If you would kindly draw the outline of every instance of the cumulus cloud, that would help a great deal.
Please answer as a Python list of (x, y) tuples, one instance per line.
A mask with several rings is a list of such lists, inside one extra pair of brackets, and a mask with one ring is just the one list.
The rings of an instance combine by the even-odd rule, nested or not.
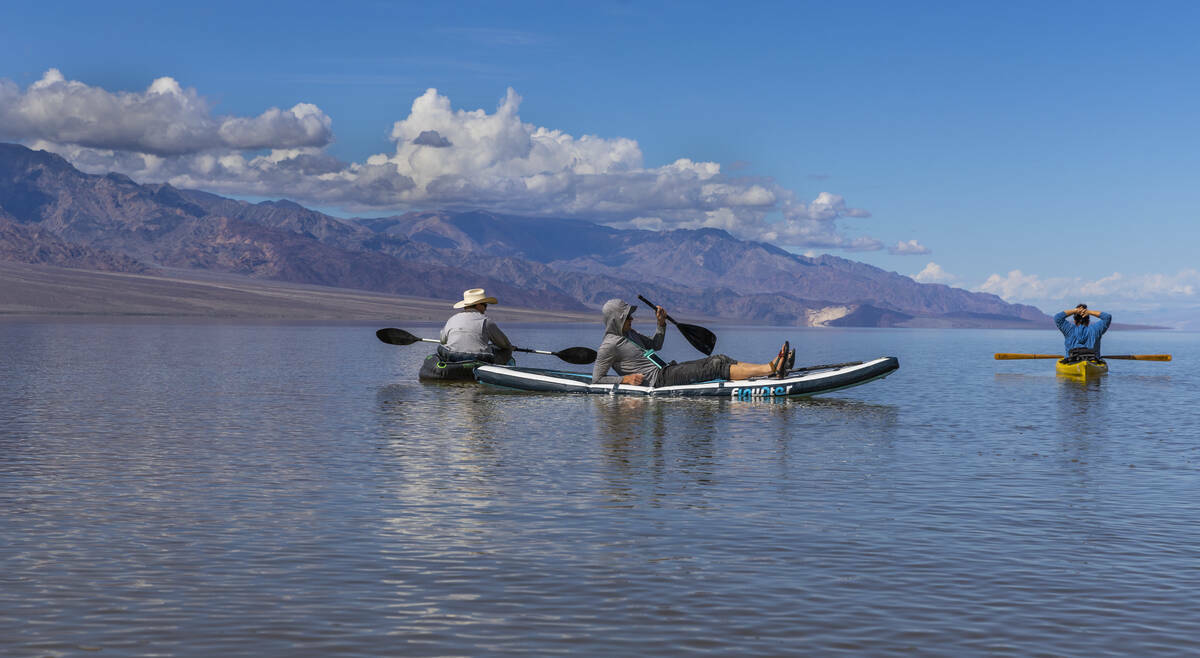
[(1090, 304), (1113, 306), (1117, 305), (1130, 309), (1143, 309), (1171, 300), (1200, 304), (1200, 270), (1184, 269), (1172, 274), (1151, 274), (1127, 275), (1117, 272), (1095, 279), (1079, 277), (1043, 277), (1013, 269), (1008, 274), (991, 274), (977, 290), (995, 294), (1008, 301), (1034, 304), (1047, 308), (1059, 310), (1083, 301)]
[(301, 103), (288, 110), (272, 108), (256, 117), (220, 117), (212, 115), (207, 102), (193, 89), (185, 89), (170, 77), (157, 78), (143, 93), (112, 92), (77, 81), (68, 80), (56, 69), (50, 69), (36, 82), (23, 91), (9, 81), (0, 81), (0, 138), (29, 140), (163, 156), (179, 156), (217, 149), (247, 149), (321, 147), (332, 141), (331, 119), (313, 105)]
[(760, 239), (780, 245), (814, 247), (828, 249), (842, 249), (852, 251), (873, 251), (882, 249), (884, 245), (877, 239), (863, 236), (853, 237), (846, 235), (837, 224), (838, 220), (848, 217), (859, 218), (870, 217), (870, 213), (862, 209), (848, 207), (842, 196), (824, 192), (811, 202), (806, 204), (798, 200), (792, 192), (778, 189), (783, 218), (782, 222), (766, 223), (760, 226)]
[(957, 283), (959, 278), (945, 271), (941, 266), (936, 263), (931, 261), (918, 273), (911, 278), (921, 283), (940, 283), (950, 285)]
[[(393, 152), (371, 155), (362, 162), (342, 162), (323, 150), (332, 140), (331, 119), (315, 105), (300, 103), (289, 110), (271, 109), (252, 117), (214, 116), (205, 98), (167, 77), (156, 79), (143, 93), (113, 92), (68, 79), (53, 69), (26, 90), (0, 79), (0, 138), (15, 139), (62, 155), (92, 174), (116, 170), (142, 182), (163, 182), (222, 193), (291, 198), (358, 211), (405, 210), (416, 207), (480, 208), (517, 214), (577, 217), (612, 225), (659, 229), (714, 227), (741, 237), (789, 247), (876, 251), (886, 247), (878, 238), (849, 235), (841, 224), (845, 218), (870, 218), (870, 212), (850, 206), (842, 196), (825, 191), (806, 201), (769, 178), (726, 175), (719, 164), (682, 158), (663, 166), (646, 168), (638, 142), (624, 137), (577, 136), (520, 121), (521, 97), (510, 88), (494, 111), (454, 109), (449, 99), (431, 88), (413, 101), (408, 115), (392, 125)], [(896, 245), (904, 253), (929, 253), (914, 240)]]
[(905, 241), (900, 241), (894, 246), (888, 248), (889, 253), (895, 255), (926, 255), (932, 253), (930, 249), (920, 243), (915, 239)]

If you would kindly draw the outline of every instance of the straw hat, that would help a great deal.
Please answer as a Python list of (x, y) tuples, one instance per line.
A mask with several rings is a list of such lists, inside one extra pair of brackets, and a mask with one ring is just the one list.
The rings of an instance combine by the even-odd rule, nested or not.
[(490, 304), (494, 304), (498, 303), (495, 298), (487, 296), (483, 288), (477, 288), (464, 291), (463, 296), (463, 300), (457, 302), (452, 306), (455, 308), (463, 308), (483, 303)]

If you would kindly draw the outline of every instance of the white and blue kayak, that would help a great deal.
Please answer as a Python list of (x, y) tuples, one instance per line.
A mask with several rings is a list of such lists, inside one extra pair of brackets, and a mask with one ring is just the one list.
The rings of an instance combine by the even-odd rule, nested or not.
[(792, 370), (787, 377), (779, 378), (766, 377), (741, 380), (715, 380), (686, 385), (651, 387), (623, 384), (591, 384), (591, 373), (584, 373), (510, 366), (482, 365), (474, 369), (476, 380), (484, 384), (507, 389), (535, 392), (627, 395), (658, 397), (721, 397), (740, 400), (807, 397), (853, 387), (885, 377), (899, 368), (897, 357), (881, 357), (870, 361), (805, 367)]

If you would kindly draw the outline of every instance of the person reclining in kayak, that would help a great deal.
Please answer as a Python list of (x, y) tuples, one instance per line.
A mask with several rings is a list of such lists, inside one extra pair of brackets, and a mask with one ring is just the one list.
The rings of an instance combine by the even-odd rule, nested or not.
[[(1073, 309), (1061, 311), (1053, 317), (1056, 325), (1065, 338), (1066, 357), (1063, 362), (1075, 362), (1086, 359), (1099, 361), (1102, 335), (1109, 329), (1112, 319), (1110, 313), (1088, 310), (1086, 304), (1080, 304)], [(1094, 325), (1090, 323), (1091, 317), (1098, 317), (1100, 321)], [(1067, 321), (1068, 315), (1074, 319), (1074, 325)]]
[(486, 295), (484, 288), (465, 290), (462, 300), (452, 306), (463, 310), (449, 318), (441, 331), (437, 352), (440, 359), (446, 362), (459, 362), (476, 360), (499, 364), (508, 364), (512, 355), (512, 345), (507, 337), (492, 320), (485, 315), (488, 304), (497, 304), (497, 299)]
[[(730, 380), (771, 375), (782, 377), (794, 365), (795, 353), (786, 341), (776, 358), (765, 364), (742, 363), (722, 354), (682, 363), (666, 363), (654, 352), (662, 347), (665, 335), (666, 312), (661, 306), (656, 308), (657, 329), (653, 337), (647, 337), (632, 329), (632, 317), (636, 308), (619, 299), (610, 299), (603, 306), (605, 334), (597, 354), (592, 379), (592, 384), (625, 384), (655, 387), (688, 384), (719, 379)], [(610, 368), (616, 371), (616, 376), (608, 376)]]

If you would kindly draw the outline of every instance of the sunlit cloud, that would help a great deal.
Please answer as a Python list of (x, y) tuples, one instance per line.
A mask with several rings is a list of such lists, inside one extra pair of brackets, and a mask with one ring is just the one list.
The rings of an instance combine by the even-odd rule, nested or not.
[(916, 239), (905, 241), (900, 241), (894, 246), (888, 248), (889, 253), (895, 255), (926, 255), (932, 253), (929, 248), (919, 243)]
[(331, 120), (313, 104), (301, 103), (287, 110), (272, 108), (255, 117), (213, 116), (207, 102), (193, 89), (185, 89), (170, 77), (157, 78), (144, 92), (112, 92), (76, 81), (67, 80), (57, 69), (51, 69), (23, 92), (10, 81), (0, 79), (0, 138), (40, 141), (89, 148), (131, 152), (163, 157), (188, 155), (215, 149), (243, 150), (277, 148), (324, 147), (332, 141)]
[(918, 282), (925, 283), (958, 284), (959, 278), (947, 272), (939, 265), (935, 262), (930, 261), (919, 273), (911, 277)]
[(1172, 274), (1151, 274), (1127, 275), (1117, 272), (1095, 279), (1080, 277), (1043, 277), (1014, 270), (1004, 274), (992, 274), (976, 290), (996, 294), (1006, 301), (1033, 304), (1054, 309), (1072, 307), (1077, 303), (1101, 304), (1109, 306), (1117, 305), (1130, 309), (1147, 309), (1172, 301), (1193, 305), (1200, 304), (1200, 270), (1184, 269)]
[[(869, 218), (872, 214), (827, 191), (805, 200), (768, 177), (729, 176), (718, 163), (681, 158), (662, 166), (647, 168), (638, 142), (624, 137), (577, 136), (520, 121), (521, 97), (510, 88), (493, 111), (454, 109), (449, 98), (431, 88), (414, 100), (407, 116), (394, 122), (390, 134), (395, 149), (354, 162), (340, 161), (325, 150), (333, 140), (332, 119), (314, 104), (300, 103), (287, 110), (271, 108), (255, 116), (217, 116), (196, 89), (186, 88), (170, 77), (161, 77), (142, 92), (114, 92), (69, 79), (53, 68), (25, 90), (10, 81), (0, 79), (0, 137), (61, 154), (87, 173), (121, 172), (141, 182), (166, 182), (178, 187), (235, 195), (290, 198), (353, 212), (400, 212), (416, 208), (483, 209), (506, 213), (581, 218), (610, 225), (657, 229), (712, 227), (723, 229), (740, 238), (765, 241), (782, 247), (871, 251), (885, 249), (885, 243), (873, 237), (847, 234), (842, 225), (845, 218)], [(892, 246), (893, 253), (929, 253), (916, 239)]]

